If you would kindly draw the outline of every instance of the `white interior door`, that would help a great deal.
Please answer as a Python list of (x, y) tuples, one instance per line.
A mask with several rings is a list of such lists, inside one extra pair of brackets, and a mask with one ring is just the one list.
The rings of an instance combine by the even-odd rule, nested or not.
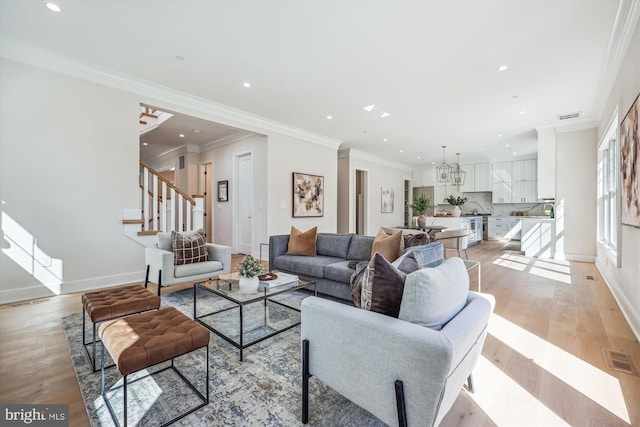
[(238, 226), (237, 230), (238, 236), (238, 252), (245, 254), (253, 254), (253, 165), (251, 152), (237, 157), (238, 185), (237, 191), (238, 197), (238, 215), (237, 222)]

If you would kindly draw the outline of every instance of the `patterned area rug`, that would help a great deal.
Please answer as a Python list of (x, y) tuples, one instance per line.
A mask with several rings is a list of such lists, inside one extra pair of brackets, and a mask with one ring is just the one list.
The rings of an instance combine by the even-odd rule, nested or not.
[[(209, 346), (210, 382), (209, 404), (175, 423), (184, 426), (301, 426), (301, 368), (300, 327), (298, 326), (245, 349), (244, 361), (240, 362), (238, 349), (212, 333)], [(168, 362), (130, 376), (128, 380), (128, 417), (130, 425), (156, 426), (199, 404), (200, 400), (179, 378), (171, 369), (155, 374), (160, 369), (169, 365)], [(82, 313), (63, 318), (63, 326), (76, 374), (92, 427), (114, 425), (113, 421), (100, 392), (101, 372), (93, 373), (82, 346)], [(310, 420), (308, 426), (384, 426), (382, 422), (312, 377), (310, 381)], [(205, 351), (199, 350), (176, 359), (176, 366), (204, 394)], [(105, 369), (105, 383), (110, 401), (122, 425), (122, 379), (116, 367)], [(174, 306), (191, 318), (193, 314), (193, 289), (185, 289), (162, 297), (162, 306)], [(273, 303), (267, 312), (267, 320), (275, 323), (295, 321), (298, 313), (288, 313)], [(262, 304), (252, 304), (245, 309), (245, 321), (260, 323), (266, 318)], [(303, 290), (283, 294), (280, 299), (289, 305), (299, 308), (301, 300), (310, 294)], [(237, 310), (229, 310), (230, 317), (220, 320), (220, 327), (237, 328)], [(211, 298), (205, 302), (214, 310), (225, 307), (230, 303), (220, 298)], [(98, 361), (101, 346), (97, 345)], [(87, 327), (88, 338), (92, 334)], [(112, 363), (107, 353), (107, 362)]]

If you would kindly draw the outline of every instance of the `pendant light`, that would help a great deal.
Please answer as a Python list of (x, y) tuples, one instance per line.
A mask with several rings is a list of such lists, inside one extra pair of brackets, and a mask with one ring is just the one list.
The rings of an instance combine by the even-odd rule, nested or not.
[(452, 185), (459, 186), (465, 185), (464, 184), (466, 175), (465, 171), (461, 170), (459, 161), (459, 157), (460, 153), (456, 153), (457, 157), (457, 162), (454, 169), (451, 172), (451, 179)]
[(450, 182), (451, 167), (445, 162), (445, 152), (446, 146), (442, 146), (443, 150), (443, 160), (442, 164), (441, 164), (436, 167), (437, 182), (441, 183), (445, 183)]

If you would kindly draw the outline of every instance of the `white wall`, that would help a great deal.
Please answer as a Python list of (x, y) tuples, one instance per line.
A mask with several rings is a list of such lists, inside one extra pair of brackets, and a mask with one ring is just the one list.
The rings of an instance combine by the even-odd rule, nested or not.
[(338, 204), (337, 233), (349, 233), (350, 203), (349, 205), (351, 184), (349, 180), (350, 172), (349, 164), (351, 163), (348, 154), (339, 153), (338, 160)]
[[(621, 255), (621, 264), (619, 268), (611, 262), (603, 250), (598, 246), (596, 264), (611, 289), (636, 336), (640, 340), (640, 229), (626, 225), (621, 225), (621, 243), (618, 249)], [(607, 130), (608, 121), (618, 107), (619, 121), (623, 119), (640, 90), (640, 26), (637, 26), (617, 77), (612, 89), (605, 99), (599, 101), (605, 105), (598, 129), (598, 142)], [(596, 175), (595, 167), (592, 174)]]
[[(268, 135), (268, 161), (269, 165), (268, 174), (268, 235), (289, 234), (292, 225), (303, 231), (316, 226), (319, 232), (337, 232), (337, 147), (325, 146), (289, 136), (274, 133)], [(297, 172), (324, 176), (325, 191), (324, 196), (325, 211), (323, 217), (292, 218), (292, 172)]]
[[(404, 181), (412, 179), (411, 169), (390, 164), (372, 157), (356, 150), (349, 150), (348, 177), (341, 176), (340, 188), (349, 187), (348, 206), (340, 206), (340, 211), (349, 210), (349, 229), (340, 232), (355, 232), (355, 178), (356, 170), (366, 170), (368, 180), (366, 187), (368, 192), (366, 200), (367, 204), (365, 221), (366, 227), (364, 234), (374, 236), (382, 225), (400, 226), (404, 224)], [(394, 192), (394, 213), (381, 213), (381, 187), (391, 187)]]
[(583, 261), (593, 261), (596, 254), (596, 216), (597, 194), (596, 179), (594, 173), (596, 169), (597, 155), (596, 130), (592, 128), (570, 132), (559, 132), (556, 136), (556, 231), (557, 240), (556, 255), (570, 260)]
[[(2, 59), (0, 66), (0, 194), (4, 233), (0, 258), (0, 304), (8, 302), (130, 282), (143, 279), (144, 261), (142, 247), (123, 235), (123, 209), (139, 206), (138, 171), (139, 148), (138, 128), (139, 100), (129, 93)], [(17, 231), (7, 229), (14, 221), (37, 240), (38, 247), (49, 256), (62, 261), (62, 282), (49, 289), (31, 274), (33, 263), (28, 242), (9, 242), (8, 235)], [(13, 250), (24, 256), (26, 270), (7, 254)], [(45, 256), (37, 257), (44, 265), (50, 262)]]
[[(234, 221), (234, 207), (238, 201), (235, 161), (237, 155), (244, 153), (252, 153), (253, 165), (253, 213), (252, 217), (254, 222), (253, 243), (253, 255), (257, 257), (259, 253), (259, 244), (268, 242), (267, 226), (268, 184), (267, 137), (259, 135), (255, 135), (236, 142), (218, 147), (200, 154), (200, 164), (212, 163), (213, 180), (212, 189), (213, 239), (214, 243), (233, 246)], [(229, 202), (217, 202), (217, 181), (228, 181)]]

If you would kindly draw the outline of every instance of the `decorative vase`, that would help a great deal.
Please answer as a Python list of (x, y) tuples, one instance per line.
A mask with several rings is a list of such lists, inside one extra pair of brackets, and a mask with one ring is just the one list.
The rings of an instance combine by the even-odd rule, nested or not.
[(460, 207), (456, 205), (453, 210), (452, 213), (453, 216), (456, 217), (460, 217), (461, 215), (461, 211)]
[(417, 220), (418, 227), (421, 228), (425, 228), (426, 224), (426, 219), (424, 215), (420, 215)]
[(257, 276), (247, 277), (241, 276), (239, 280), (240, 293), (250, 294), (257, 293), (259, 285), (259, 280)]

